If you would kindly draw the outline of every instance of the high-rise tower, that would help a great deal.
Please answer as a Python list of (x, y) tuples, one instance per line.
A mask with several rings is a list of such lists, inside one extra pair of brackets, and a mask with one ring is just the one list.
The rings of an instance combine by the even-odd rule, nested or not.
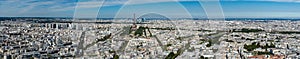
[(131, 28), (131, 30), (136, 30), (137, 28), (136, 22), (136, 18), (135, 14), (133, 14), (134, 18), (133, 19), (133, 24)]

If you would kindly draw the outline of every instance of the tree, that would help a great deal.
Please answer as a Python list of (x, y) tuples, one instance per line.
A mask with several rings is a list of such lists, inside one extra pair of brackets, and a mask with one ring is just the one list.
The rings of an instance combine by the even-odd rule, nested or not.
[(114, 54), (113, 57), (113, 59), (119, 59), (119, 56), (116, 54)]
[(207, 47), (211, 47), (212, 45), (212, 41), (210, 40), (208, 40), (209, 43), (205, 46)]

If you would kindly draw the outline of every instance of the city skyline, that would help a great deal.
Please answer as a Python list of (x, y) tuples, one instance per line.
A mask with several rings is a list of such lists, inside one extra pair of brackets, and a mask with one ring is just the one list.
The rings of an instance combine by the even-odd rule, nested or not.
[(300, 0), (0, 0), (0, 59), (254, 59), (300, 59), (300, 6)]

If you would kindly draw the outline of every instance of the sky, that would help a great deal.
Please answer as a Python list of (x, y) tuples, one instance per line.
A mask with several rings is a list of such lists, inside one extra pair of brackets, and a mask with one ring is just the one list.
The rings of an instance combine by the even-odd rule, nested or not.
[(127, 18), (132, 17), (133, 14), (137, 14), (139, 16), (154, 13), (166, 16), (172, 18), (191, 18), (189, 17), (196, 18), (214, 17), (223, 16), (229, 18), (235, 17), (240, 18), (296, 18), (300, 18), (300, 0), (0, 0), (0, 17), (58, 17), (91, 18)]

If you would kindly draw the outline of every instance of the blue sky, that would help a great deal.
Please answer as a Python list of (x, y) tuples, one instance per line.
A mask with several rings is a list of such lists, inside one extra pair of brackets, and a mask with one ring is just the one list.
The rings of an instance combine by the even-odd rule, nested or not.
[[(146, 12), (158, 13), (165, 15), (170, 15), (170, 17), (189, 17), (185, 14), (190, 14), (191, 17), (197, 18), (202, 17), (206, 17), (207, 14), (201, 4), (198, 0), (181, 0), (177, 1), (173, 0), (131, 0), (130, 1), (126, 0), (0, 0), (0, 17), (73, 17), (73, 16), (85, 18), (95, 18), (93, 17), (110, 18), (114, 17), (117, 15), (124, 17), (131, 17), (132, 13), (142, 14)], [(300, 1), (294, 0), (219, 0), (221, 8), (222, 6), (222, 11), (225, 17), (236, 17), (259, 18), (266, 17), (270, 18), (289, 17), (295, 17), (300, 18)], [(208, 0), (207, 2), (217, 3), (219, 1), (214, 1)], [(122, 6), (126, 6), (123, 9)], [(119, 11), (120, 9), (123, 13)], [(183, 9), (180, 7), (184, 7)], [(215, 12), (210, 12), (213, 13)]]

